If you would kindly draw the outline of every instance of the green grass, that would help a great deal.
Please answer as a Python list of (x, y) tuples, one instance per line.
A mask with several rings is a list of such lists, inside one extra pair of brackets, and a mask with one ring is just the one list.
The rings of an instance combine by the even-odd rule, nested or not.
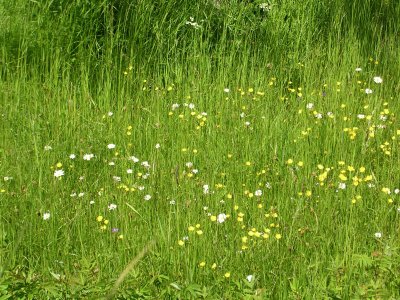
[[(400, 68), (399, 29), (400, 5), (393, 1), (270, 1), (270, 10), (260, 10), (260, 1), (132, 1), (20, 1), (0, 1), (0, 299), (142, 299), (395, 299), (400, 297), (400, 192), (399, 114)], [(58, 178), (53, 175), (63, 169), (64, 175)], [(84, 159), (85, 154), (95, 155), (90, 161)], [(375, 83), (374, 77), (382, 77), (383, 83)]]

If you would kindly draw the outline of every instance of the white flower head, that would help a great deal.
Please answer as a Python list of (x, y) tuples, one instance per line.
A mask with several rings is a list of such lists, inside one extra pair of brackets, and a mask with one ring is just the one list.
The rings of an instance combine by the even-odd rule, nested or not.
[(151, 195), (148, 194), (144, 196), (144, 200), (147, 201), (148, 201), (152, 198)]
[(108, 144), (107, 147), (109, 149), (113, 149), (117, 146), (114, 144)]
[(172, 104), (172, 110), (174, 110), (180, 107), (181, 106), (177, 103), (173, 103), (175, 104)]
[(365, 91), (366, 94), (372, 94), (373, 93), (372, 89), (368, 88), (366, 88)]
[(342, 182), (340, 182), (338, 186), (338, 188), (343, 190), (346, 189), (346, 184)]
[(362, 68), (358, 67), (354, 70), (357, 72), (361, 72), (362, 70)]
[(116, 209), (117, 207), (117, 205), (113, 203), (112, 203), (108, 205), (108, 210), (111, 211)]
[(48, 220), (51, 216), (50, 212), (47, 212), (43, 214), (43, 220)]
[(262, 194), (262, 190), (256, 190), (254, 194), (255, 196), (260, 197)]
[(377, 232), (374, 234), (375, 238), (379, 238), (378, 239), (382, 238), (382, 233), (381, 232)]
[(150, 168), (150, 165), (148, 161), (143, 161), (141, 164), (142, 166), (146, 168)]
[(127, 174), (132, 174), (133, 172), (133, 170), (132, 169), (128, 169), (126, 170)]
[(54, 173), (54, 177), (59, 178), (62, 176), (64, 176), (64, 172), (61, 168), (60, 170), (56, 170)]
[(209, 192), (209, 185), (205, 184), (204, 186), (203, 184), (203, 192), (204, 194), (208, 194)]
[(246, 278), (248, 282), (252, 282), (254, 278), (254, 276), (253, 275), (250, 275), (246, 276)]
[(225, 222), (225, 221), (227, 218), (226, 214), (222, 213), (220, 213), (217, 217), (217, 221), (218, 223), (222, 223)]
[(45, 147), (44, 145), (44, 150), (47, 151), (53, 150), (52, 149), (52, 147), (48, 145), (46, 145)]
[(75, 154), (71, 154), (70, 153), (69, 158), (73, 160), (74, 158), (75, 160), (76, 156)]
[(110, 117), (113, 116), (113, 112), (110, 111), (106, 114)]
[(363, 114), (358, 114), (357, 117), (359, 119), (364, 119), (365, 117), (365, 115)]
[(306, 108), (310, 110), (313, 109), (314, 105), (313, 103), (308, 103), (306, 106)]
[(129, 159), (133, 161), (135, 163), (139, 162), (139, 159), (137, 157), (133, 156), (132, 155)]
[(230, 89), (228, 88), (224, 88), (224, 92), (227, 93), (231, 92), (230, 91)]
[(373, 81), (378, 84), (380, 84), (384, 81), (383, 80), (381, 77), (377, 76), (373, 78)]
[(156, 149), (159, 149), (161, 147), (159, 143), (158, 142), (155, 146)]
[(89, 161), (94, 157), (94, 154), (84, 154), (83, 157), (84, 160)]

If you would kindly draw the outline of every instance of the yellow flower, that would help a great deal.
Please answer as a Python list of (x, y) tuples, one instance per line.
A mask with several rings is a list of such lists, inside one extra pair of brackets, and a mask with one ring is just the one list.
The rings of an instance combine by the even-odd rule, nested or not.
[(121, 233), (118, 237), (119, 240), (122, 240), (124, 238), (122, 234)]
[(184, 241), (183, 240), (179, 240), (178, 243), (179, 246), (183, 246), (184, 245)]
[(293, 159), (288, 159), (287, 162), (288, 165), (291, 165), (293, 163)]
[(229, 278), (231, 276), (230, 272), (226, 272), (224, 275), (225, 278)]
[(62, 163), (60, 162), (59, 161), (56, 165), (57, 168), (61, 168), (62, 167)]
[(188, 229), (188, 231), (194, 231), (195, 229), (195, 227), (193, 226), (189, 226)]
[(312, 193), (312, 192), (308, 190), (308, 192), (307, 190), (305, 194), (307, 197), (311, 197)]
[(217, 267), (216, 263), (213, 263), (211, 267), (211, 269), (215, 269)]
[(214, 215), (213, 214), (210, 218), (212, 222), (215, 222), (217, 219), (218, 218)]
[(199, 267), (201, 267), (201, 268), (205, 266), (207, 264), (203, 261), (199, 263)]
[(202, 235), (203, 233), (203, 231), (201, 230), (199, 230), (195, 232), (199, 235)]
[(103, 216), (100, 215), (96, 218), (97, 222), (101, 222), (103, 220)]
[(277, 239), (278, 240), (282, 238), (282, 235), (278, 233), (275, 235), (276, 240)]

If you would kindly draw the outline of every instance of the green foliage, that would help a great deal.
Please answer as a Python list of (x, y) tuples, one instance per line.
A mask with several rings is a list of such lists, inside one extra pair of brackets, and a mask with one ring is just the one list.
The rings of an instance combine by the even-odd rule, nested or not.
[[(400, 49), (398, 44), (400, 9), (398, 1), (290, 0), (250, 1), (221, 0), (195, 1), (54, 0), (34, 1), (16, 0), (0, 3), (0, 299), (104, 299), (116, 289), (115, 299), (386, 299), (400, 297), (400, 245), (397, 237), (399, 225), (399, 136)], [(117, 285), (118, 278), (133, 261), (133, 265)], [(154, 248), (146, 248), (150, 240), (155, 242)], [(135, 259), (142, 251), (144, 256), (135, 263)]]

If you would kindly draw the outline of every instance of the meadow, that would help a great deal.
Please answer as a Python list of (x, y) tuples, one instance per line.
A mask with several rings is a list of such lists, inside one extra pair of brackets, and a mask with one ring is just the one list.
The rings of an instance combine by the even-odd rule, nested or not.
[(393, 0), (303, 0), (237, 1), (233, 0), (175, 1), (73, 0), (13, 1), (1, 0), (0, 8), (0, 300), (9, 299), (400, 299), (400, 35), (400, 4)]

